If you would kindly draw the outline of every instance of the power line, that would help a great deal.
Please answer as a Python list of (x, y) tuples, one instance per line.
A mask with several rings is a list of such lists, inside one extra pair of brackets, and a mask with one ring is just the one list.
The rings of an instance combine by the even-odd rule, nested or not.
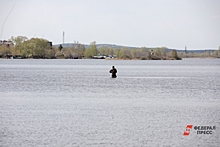
[(11, 9), (6, 17), (4, 21), (1, 29), (1, 33), (0, 38), (2, 38), (4, 26), (8, 18), (13, 10), (16, 3), (17, 2), (15, 2)]

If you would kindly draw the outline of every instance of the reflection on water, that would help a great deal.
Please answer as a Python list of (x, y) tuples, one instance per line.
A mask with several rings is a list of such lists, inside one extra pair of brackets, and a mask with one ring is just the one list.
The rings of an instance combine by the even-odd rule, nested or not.
[[(5, 146), (103, 146), (213, 146), (217, 146), (220, 144), (219, 139), (220, 129), (220, 117), (219, 113), (220, 109), (220, 60), (212, 59), (186, 59), (181, 61), (153, 61), (89, 60), (0, 60), (0, 145)], [(187, 124), (200, 125), (215, 125), (217, 129), (212, 135), (197, 135), (194, 129), (188, 137), (182, 136)], [(118, 78), (112, 79), (109, 71), (112, 65), (115, 65), (118, 71)]]

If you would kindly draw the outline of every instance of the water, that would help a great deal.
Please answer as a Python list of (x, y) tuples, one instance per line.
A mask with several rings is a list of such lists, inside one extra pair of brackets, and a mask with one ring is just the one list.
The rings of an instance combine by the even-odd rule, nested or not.
[[(48, 146), (52, 147), (65, 146), (165, 146), (219, 146), (220, 142), (220, 59), (187, 59), (180, 61), (160, 61), (118, 60), (7, 60), (1, 59), (0, 65), (0, 147), (13, 147)], [(189, 136), (183, 136), (187, 123), (196, 126), (202, 125), (217, 126), (212, 135), (200, 135), (196, 133), (196, 130), (192, 129)], [(112, 80), (109, 70), (113, 64), (118, 70), (117, 78)]]

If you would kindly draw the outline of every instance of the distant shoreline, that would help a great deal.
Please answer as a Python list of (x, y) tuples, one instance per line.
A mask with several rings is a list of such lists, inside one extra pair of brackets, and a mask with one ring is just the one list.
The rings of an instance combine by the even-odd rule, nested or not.
[[(155, 59), (123, 59), (113, 58), (99, 59), (87, 58), (77, 59), (73, 59), (57, 58), (52, 59), (42, 58), (12, 58), (14, 59), (8, 58), (0, 58), (0, 60), (61, 60), (59, 59), (66, 60), (150, 60), (148, 61), (153, 60)], [(183, 58), (180, 60), (189, 59), (220, 59), (220, 58), (210, 57), (195, 57), (193, 58)], [(159, 59), (162, 60), (177, 60), (175, 59)]]

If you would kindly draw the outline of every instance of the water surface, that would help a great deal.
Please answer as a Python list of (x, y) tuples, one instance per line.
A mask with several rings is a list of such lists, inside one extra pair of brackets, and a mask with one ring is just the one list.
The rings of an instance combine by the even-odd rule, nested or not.
[[(0, 65), (0, 146), (7, 147), (17, 146), (21, 147), (38, 146), (150, 146), (219, 146), (220, 142), (220, 77), (220, 59), (185, 59), (181, 61), (151, 61), (129, 60), (37, 60), (6, 60), (2, 59)], [(216, 129), (212, 135), (198, 135), (195, 130), (191, 130), (190, 136), (182, 136), (187, 124), (216, 126)], [(113, 64), (118, 70), (117, 78), (112, 80), (109, 70)]]

